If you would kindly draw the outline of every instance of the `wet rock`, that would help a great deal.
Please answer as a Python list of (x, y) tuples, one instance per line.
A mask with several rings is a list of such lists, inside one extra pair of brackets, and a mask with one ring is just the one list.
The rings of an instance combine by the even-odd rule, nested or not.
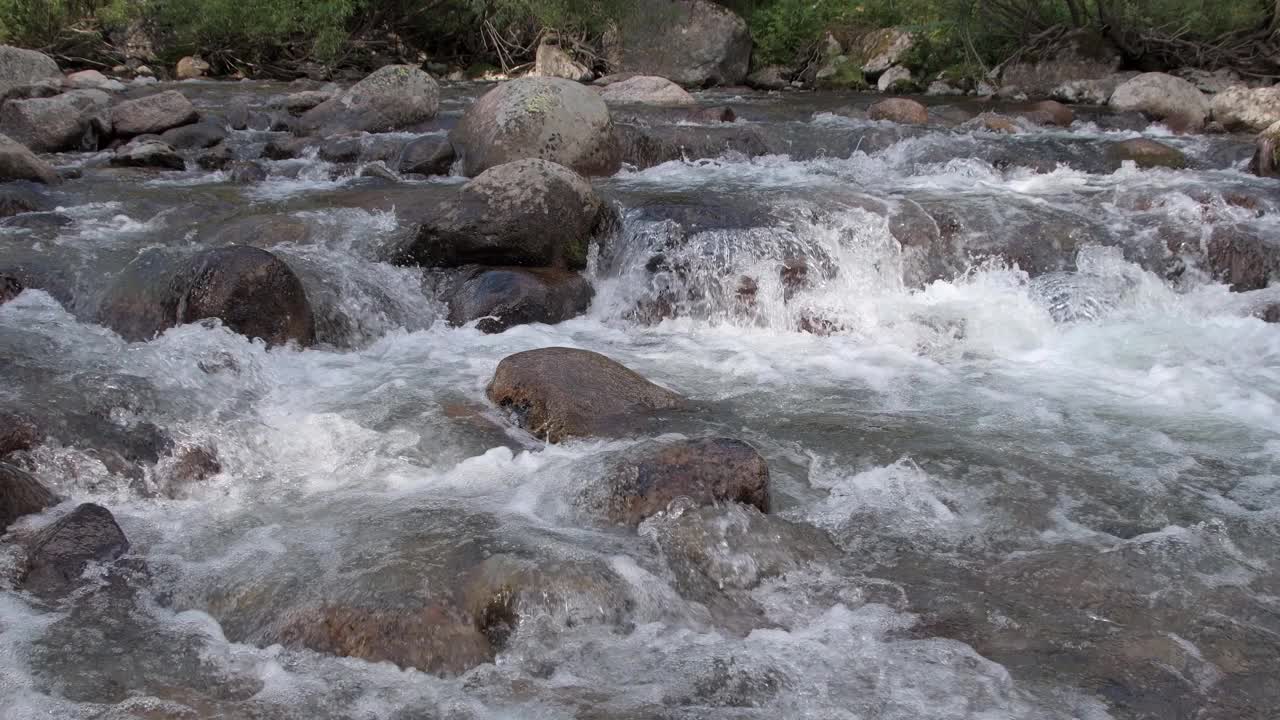
[(1074, 121), (1075, 117), (1074, 113), (1071, 109), (1060, 103), (1052, 100), (1046, 100), (1034, 104), (1028, 109), (1034, 113), (1043, 113), (1049, 118), (1051, 122), (1041, 124), (1051, 124), (1060, 127), (1070, 127)]
[(0, 135), (0, 181), (21, 180), (28, 180), (50, 185), (59, 183), (61, 179), (53, 168), (34, 154), (25, 146), (4, 135)]
[(267, 179), (267, 173), (265, 169), (257, 163), (250, 161), (239, 161), (231, 164), (229, 168), (229, 178), (231, 182), (239, 184), (250, 184), (262, 182)]
[(358, 177), (373, 178), (394, 182), (398, 182), (401, 179), (381, 161), (371, 162), (360, 167), (357, 174)]
[[(6, 411), (0, 411), (0, 458), (14, 452), (30, 450), (40, 444), (44, 438), (44, 433), (36, 422), (27, 416)], [(0, 288), (4, 285), (5, 279), (0, 276)], [(0, 289), (0, 298), (4, 292)]]
[(111, 134), (112, 126), (106, 109), (111, 101), (105, 93), (95, 90), (77, 90), (52, 97), (23, 100), (9, 100), (0, 107), (0, 131), (36, 152), (56, 152), (68, 150), (96, 150), (104, 138)]
[(740, 154), (747, 157), (756, 157), (769, 154), (770, 149), (760, 130), (753, 125), (710, 126), (666, 125), (649, 127), (623, 124), (617, 126), (617, 137), (622, 158), (626, 162), (642, 169), (668, 162), (689, 159), (717, 158), (727, 154)]
[(751, 36), (745, 21), (731, 10), (707, 0), (639, 0), (624, 17), (615, 32), (606, 37), (605, 53), (613, 72), (633, 72), (664, 77), (684, 86), (739, 85), (747, 75), (752, 46)]
[(464, 173), (472, 177), (494, 166), (525, 158), (539, 158), (561, 164), (587, 176), (612, 174), (620, 167), (620, 157), (608, 108), (596, 92), (572, 81), (553, 78), (523, 78), (501, 83), (470, 106), (457, 126), (451, 131), (450, 139), (462, 160)]
[(569, 438), (608, 434), (635, 426), (647, 415), (655, 411), (678, 408), (684, 403), (680, 396), (654, 384), (622, 365), (598, 353), (568, 348), (552, 347), (518, 353), (501, 360), (486, 392), (493, 403), (514, 414), (520, 425), (535, 435), (556, 443)]
[(404, 146), (399, 162), (399, 172), (404, 173), (411, 173), (425, 175), (448, 175), (456, 157), (452, 145), (446, 137), (428, 136), (415, 139)]
[(262, 157), (272, 160), (281, 160), (296, 159), (302, 156), (312, 146), (312, 142), (305, 138), (291, 138), (280, 138), (269, 141), (264, 147)]
[(492, 660), (493, 651), (488, 640), (475, 626), (439, 607), (415, 609), (371, 609), (352, 607), (326, 607), (312, 610), (297, 611), (290, 616), (279, 633), (278, 642), (290, 647), (303, 647), (319, 652), (377, 662), (390, 662), (402, 668), (413, 668), (439, 676), (454, 676)]
[(1260, 131), (1280, 122), (1280, 87), (1249, 88), (1242, 85), (1238, 85), (1214, 96), (1212, 102), (1213, 119), (1221, 124), (1228, 130), (1249, 130)]
[(1206, 263), (1213, 276), (1220, 281), (1228, 284), (1234, 292), (1243, 292), (1265, 288), (1273, 280), (1280, 278), (1280, 242), (1249, 231), (1244, 225), (1230, 225), (1215, 228), (1207, 245)]
[(198, 113), (187, 98), (181, 93), (171, 90), (123, 102), (113, 107), (110, 115), (115, 134), (126, 137), (145, 134), (158, 134), (170, 129), (196, 122), (198, 118)]
[(1159, 168), (1182, 169), (1188, 166), (1187, 160), (1181, 151), (1159, 142), (1144, 138), (1137, 138), (1114, 143), (1107, 148), (1107, 160), (1113, 168), (1118, 169), (1125, 161), (1132, 161), (1141, 169)]
[(1094, 31), (1085, 29), (1070, 32), (1047, 47), (1031, 53), (1024, 53), (1020, 59), (1001, 68), (1000, 83), (1007, 88), (1016, 88), (1029, 95), (1046, 95), (1066, 83), (1109, 78), (1118, 70), (1121, 60), (1120, 54), (1115, 47)]
[(333, 98), (335, 93), (322, 90), (312, 90), (289, 94), (281, 101), (280, 106), (288, 112), (294, 115), (300, 115)]
[(1250, 163), (1250, 171), (1261, 177), (1280, 177), (1280, 120), (1258, 135), (1256, 141), (1256, 149)]
[(225, 143), (220, 143), (196, 156), (196, 163), (200, 168), (211, 171), (221, 170), (225, 169), (234, 162), (234, 156), (230, 147)]
[(408, 128), (435, 117), (439, 106), (439, 86), (430, 75), (414, 66), (402, 65), (389, 65), (381, 68), (339, 95), (324, 102), (303, 114), (296, 125), (300, 134), (329, 135), (346, 132), (364, 132), (379, 133)]
[(165, 142), (179, 150), (190, 149), (203, 149), (212, 147), (224, 141), (228, 136), (227, 132), (222, 126), (209, 122), (201, 122), (195, 124), (174, 128), (161, 133), (160, 138)]
[(877, 121), (889, 121), (897, 123), (922, 125), (927, 124), (929, 119), (928, 112), (924, 105), (916, 101), (903, 98), (891, 98), (874, 103), (868, 110), (868, 118)]
[(1183, 79), (1163, 73), (1144, 73), (1127, 81), (1116, 88), (1109, 101), (1110, 106), (1119, 111), (1138, 111), (1155, 120), (1171, 122), (1197, 132), (1203, 127), (1210, 113), (1209, 99), (1194, 86)]
[(881, 92), (905, 92), (914, 82), (911, 71), (904, 67), (895, 65), (884, 71), (877, 80), (877, 89)]
[(977, 129), (1006, 134), (1015, 134), (1023, 132), (1015, 120), (1006, 116), (990, 112), (985, 112), (961, 125), (962, 129)]
[(34, 186), (18, 182), (11, 182), (0, 185), (0, 219), (24, 213), (47, 211), (53, 209), (54, 203)]
[(306, 222), (298, 218), (285, 215), (256, 215), (233, 220), (220, 226), (203, 241), (210, 245), (251, 246), (265, 249), (280, 245), (298, 245), (305, 244), (311, 240), (311, 226)]
[(1103, 78), (1088, 80), (1071, 80), (1054, 87), (1050, 93), (1052, 98), (1061, 102), (1075, 104), (1106, 105), (1117, 87), (1130, 78), (1128, 76), (1116, 74)]
[(15, 298), (25, 289), (22, 283), (17, 279), (8, 275), (0, 275), (0, 306)]
[(166, 493), (170, 497), (180, 497), (184, 490), (192, 485), (200, 483), (222, 472), (222, 465), (216, 452), (211, 448), (199, 446), (181, 448), (174, 453), (173, 462), (169, 470), (169, 486)]
[(584, 268), (590, 241), (608, 211), (587, 181), (567, 168), (545, 160), (525, 159), (490, 168), (462, 187), (434, 218), (422, 224), (414, 240), (398, 256), (397, 263), (448, 267), (468, 264)]
[(476, 328), (485, 333), (498, 333), (516, 325), (534, 323), (556, 324), (586, 312), (594, 295), (591, 284), (578, 273), (551, 268), (496, 268), (474, 267), (465, 269), (459, 278), (455, 279), (446, 299), (449, 309), (448, 319), (451, 325), (459, 326), (479, 319)]
[(634, 527), (647, 518), (664, 511), (680, 497), (698, 506), (726, 502), (734, 502), (754, 506), (762, 512), (770, 511), (768, 464), (753, 447), (739, 440), (724, 438), (705, 439), (647, 443), (623, 452), (611, 465), (600, 485), (588, 489), (579, 501), (581, 505), (615, 523)]
[(324, 161), (335, 163), (350, 163), (355, 162), (362, 156), (364, 134), (346, 134), (327, 138), (319, 146), (317, 156)]
[(677, 105), (696, 105), (697, 101), (686, 91), (678, 85), (665, 78), (645, 75), (637, 75), (626, 80), (608, 85), (600, 91), (600, 95), (607, 103), (628, 104)]
[(589, 67), (576, 61), (552, 38), (545, 38), (538, 48), (535, 57), (535, 75), (542, 77), (562, 78), (573, 81), (582, 82), (589, 81), (593, 74)]
[(63, 81), (65, 87), (72, 89), (91, 89), (109, 92), (122, 92), (125, 88), (124, 84), (119, 81), (107, 77), (97, 70), (90, 69), (72, 73), (66, 76)]
[(240, 131), (247, 129), (249, 126), (251, 112), (247, 101), (242, 98), (237, 98), (230, 101), (227, 111), (227, 122), (230, 129)]
[(280, 345), (293, 341), (304, 346), (312, 344), (315, 336), (312, 312), (300, 280), (284, 262), (265, 250), (240, 245), (204, 250), (193, 255), (178, 256), (158, 250), (146, 251), (121, 271), (103, 299), (97, 320), (130, 341), (146, 341), (172, 326), (218, 317), (229, 329), (252, 338), (260, 338), (270, 345)]
[(58, 503), (58, 498), (34, 477), (25, 471), (9, 463), (0, 461), (0, 533), (7, 531), (10, 525), (23, 516), (40, 512)]
[(62, 76), (57, 64), (53, 59), (39, 52), (0, 44), (0, 96), (5, 96), (13, 89), (43, 81), (61, 81)]
[(179, 80), (197, 79), (206, 76), (211, 68), (210, 64), (197, 56), (187, 56), (180, 59), (175, 68), (175, 77)]
[(782, 90), (790, 85), (789, 79), (794, 72), (792, 68), (779, 65), (770, 65), (756, 70), (745, 78), (745, 83), (750, 87), (760, 90)]
[(172, 146), (162, 141), (145, 139), (133, 141), (117, 149), (110, 161), (113, 166), (161, 169), (164, 170), (185, 170), (185, 162)]
[(1268, 323), (1280, 323), (1280, 304), (1272, 304), (1263, 309), (1261, 313), (1261, 319)]
[(118, 559), (128, 551), (130, 544), (112, 515), (106, 508), (86, 502), (40, 531), (31, 541), (28, 550), (28, 566), (24, 586), (38, 594), (55, 594), (68, 589), (75, 584), (89, 563), (94, 562), (106, 563)]

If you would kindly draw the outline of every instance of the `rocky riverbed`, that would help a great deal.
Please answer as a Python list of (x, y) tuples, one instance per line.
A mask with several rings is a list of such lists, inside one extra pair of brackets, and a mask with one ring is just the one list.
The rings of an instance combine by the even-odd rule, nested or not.
[(603, 92), (564, 80), (438, 83), (417, 70), (389, 67), (356, 86), (200, 81), (57, 93), (5, 111), (0, 186), (0, 412), (0, 707), (12, 718), (1172, 718), (1231, 720), (1274, 718), (1280, 703), (1280, 300), (1280, 183), (1258, 175), (1254, 132), (1191, 133), (1178, 113), (950, 97), (894, 98), (838, 92), (693, 91), (637, 81)]

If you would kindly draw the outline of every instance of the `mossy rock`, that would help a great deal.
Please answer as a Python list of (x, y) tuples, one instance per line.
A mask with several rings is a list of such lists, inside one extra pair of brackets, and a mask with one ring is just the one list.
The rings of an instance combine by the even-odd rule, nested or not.
[(844, 54), (836, 57), (828, 64), (818, 71), (815, 82), (818, 88), (828, 89), (867, 90), (869, 85), (861, 68), (861, 63)]

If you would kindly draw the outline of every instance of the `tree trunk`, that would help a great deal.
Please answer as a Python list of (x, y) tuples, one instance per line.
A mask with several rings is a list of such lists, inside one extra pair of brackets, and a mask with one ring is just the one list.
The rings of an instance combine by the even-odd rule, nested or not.
[[(1080, 4), (1080, 0), (1066, 0), (1066, 1), (1072, 20), (1073, 27), (1077, 28), (1081, 28), (1085, 26), (1085, 17)], [(1277, 4), (1280, 4), (1280, 0), (1276, 0)]]

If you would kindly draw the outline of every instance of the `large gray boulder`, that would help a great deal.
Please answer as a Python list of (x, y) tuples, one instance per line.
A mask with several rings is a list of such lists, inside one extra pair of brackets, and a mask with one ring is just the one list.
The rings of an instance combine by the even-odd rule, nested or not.
[(464, 173), (473, 177), (495, 166), (526, 158), (539, 158), (560, 164), (584, 175), (610, 175), (619, 169), (621, 162), (609, 109), (596, 92), (578, 83), (558, 78), (522, 78), (503, 83), (488, 92), (468, 108), (460, 123), (451, 131), (450, 139), (462, 160)]
[(566, 167), (541, 159), (525, 159), (491, 168), (463, 186), (435, 217), (422, 225), (413, 242), (397, 257), (398, 262), (425, 266), (450, 267), (470, 264), (581, 268), (586, 264), (589, 242), (605, 218), (606, 208), (587, 180)]
[(323, 102), (304, 113), (298, 122), (297, 129), (301, 134), (328, 135), (346, 132), (387, 132), (411, 127), (435, 117), (439, 106), (439, 86), (430, 75), (414, 66), (394, 65), (381, 68), (337, 96)]
[(1163, 73), (1144, 73), (1129, 80), (1117, 87), (1109, 101), (1109, 106), (1120, 112), (1133, 111), (1141, 112), (1152, 119), (1163, 121), (1178, 129), (1198, 130), (1203, 127), (1210, 113), (1210, 100), (1196, 87), (1184, 79)]
[(1220, 123), (1229, 130), (1248, 130), (1261, 131), (1280, 121), (1280, 86), (1254, 88), (1238, 85), (1214, 96), (1212, 106), (1213, 119)]
[(114, 133), (121, 136), (131, 136), (145, 134), (158, 134), (170, 129), (195, 122), (198, 118), (198, 113), (187, 98), (182, 93), (175, 91), (167, 91), (123, 102), (113, 108), (111, 115)]
[(4, 135), (0, 135), (0, 181), (21, 180), (29, 180), (46, 184), (56, 184), (61, 180), (52, 167), (38, 157), (25, 146)]
[(600, 95), (607, 103), (628, 104), (677, 105), (696, 105), (697, 101), (685, 90), (675, 83), (663, 77), (639, 75), (606, 86), (600, 90)]
[(69, 150), (96, 150), (103, 138), (110, 134), (112, 126), (107, 111), (110, 99), (106, 93), (96, 90), (77, 90), (52, 97), (7, 101), (0, 109), (0, 131), (36, 152), (57, 152)]
[(731, 10), (708, 0), (638, 0), (621, 20), (616, 30), (606, 38), (606, 53), (613, 72), (631, 72), (666, 77), (682, 85), (697, 87), (741, 84), (747, 75), (752, 46), (751, 36), (745, 21)]
[(39, 52), (0, 44), (0, 97), (7, 95), (10, 91), (16, 88), (53, 80), (61, 81), (62, 75), (55, 61), (51, 58)]

